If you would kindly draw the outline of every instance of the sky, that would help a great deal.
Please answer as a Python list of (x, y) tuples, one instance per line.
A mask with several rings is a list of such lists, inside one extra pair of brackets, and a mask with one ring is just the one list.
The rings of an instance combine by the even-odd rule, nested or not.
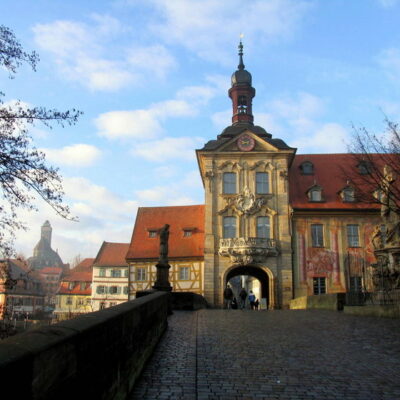
[(20, 212), (30, 230), (17, 233), (16, 251), (29, 257), (40, 237), (40, 226), (48, 219), (53, 227), (52, 247), (57, 250), (65, 263), (76, 257), (95, 257), (103, 241), (129, 243), (138, 207), (198, 204), (204, 203), (204, 195), (194, 151), (216, 136), (231, 123), (231, 102), (227, 94), (231, 75), (238, 65), (237, 46), (242, 33), (246, 69), (252, 74), (256, 95), (253, 101), (255, 124), (263, 127), (276, 138), (282, 138), (300, 154), (346, 152), (354, 126), (364, 126), (372, 132), (382, 132), (384, 116), (400, 122), (400, 0), (225, 0), (86, 0), (1, 0), (2, 12), (0, 23), (12, 29), (26, 51), (38, 51), (40, 58), (36, 73), (27, 66), (19, 68), (15, 79), (9, 79), (6, 71), (0, 71), (0, 91), (6, 92), (5, 101), (21, 100), (30, 105), (66, 110), (76, 108), (84, 112), (75, 126), (49, 129), (38, 123), (30, 132), (37, 147), (45, 152), (49, 164), (58, 167), (62, 176), (66, 202), (80, 222), (65, 221), (42, 202), (37, 202), (38, 212)]

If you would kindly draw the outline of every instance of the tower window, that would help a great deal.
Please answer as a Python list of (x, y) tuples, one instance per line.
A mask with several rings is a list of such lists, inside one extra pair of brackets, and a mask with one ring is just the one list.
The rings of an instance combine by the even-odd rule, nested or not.
[(267, 216), (263, 216), (261, 217), (257, 217), (257, 237), (262, 238), (270, 238), (270, 218)]
[(226, 238), (235, 238), (236, 236), (236, 218), (234, 217), (224, 217), (223, 220), (223, 237)]
[(223, 193), (226, 194), (235, 194), (236, 192), (236, 173), (232, 172), (227, 172), (223, 173)]
[(238, 97), (238, 107), (237, 112), (240, 114), (246, 114), (247, 112), (247, 97), (242, 95)]
[(268, 194), (269, 192), (269, 174), (266, 172), (256, 172), (256, 193), (259, 194)]

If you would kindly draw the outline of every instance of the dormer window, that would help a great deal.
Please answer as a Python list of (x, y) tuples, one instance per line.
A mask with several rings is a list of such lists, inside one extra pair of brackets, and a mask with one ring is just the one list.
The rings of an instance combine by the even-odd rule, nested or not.
[(355, 193), (353, 188), (349, 186), (347, 186), (342, 190), (341, 194), (343, 202), (354, 202), (355, 200)]
[(314, 168), (313, 164), (310, 161), (306, 161), (301, 164), (300, 168), (303, 175), (313, 175), (314, 173)]
[(358, 167), (357, 165), (360, 174), (363, 175), (371, 174), (372, 170), (372, 166), (370, 162), (364, 160), (359, 162)]
[(149, 229), (148, 232), (148, 237), (151, 238), (156, 238), (158, 233), (158, 230), (156, 229)]
[(322, 193), (322, 189), (320, 186), (316, 185), (315, 185), (309, 189), (307, 193), (310, 202), (322, 202), (323, 200)]
[(191, 237), (195, 228), (191, 227), (186, 227), (188, 228), (183, 228), (183, 237)]

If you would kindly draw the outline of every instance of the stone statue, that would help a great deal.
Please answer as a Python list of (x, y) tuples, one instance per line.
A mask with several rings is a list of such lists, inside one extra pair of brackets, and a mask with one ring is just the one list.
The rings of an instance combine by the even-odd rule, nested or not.
[(168, 250), (169, 230), (169, 224), (165, 224), (163, 228), (160, 231), (160, 235), (159, 233), (160, 239), (160, 254), (159, 263), (168, 264)]
[(383, 242), (381, 226), (379, 225), (376, 225), (372, 234), (372, 243), (375, 250), (381, 249), (383, 246)]
[(381, 211), (381, 215), (385, 226), (386, 234), (384, 246), (387, 247), (399, 246), (400, 240), (400, 217), (398, 213), (397, 206), (393, 198), (392, 191), (392, 186), (396, 179), (395, 175), (392, 169), (389, 165), (385, 165), (383, 172), (384, 177), (382, 187), (383, 185), (383, 190)]

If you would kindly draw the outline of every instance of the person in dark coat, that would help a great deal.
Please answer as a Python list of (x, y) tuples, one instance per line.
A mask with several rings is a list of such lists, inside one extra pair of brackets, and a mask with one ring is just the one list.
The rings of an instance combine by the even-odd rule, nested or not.
[(224, 295), (223, 293), (224, 299), (224, 308), (227, 309), (231, 309), (231, 305), (233, 297), (233, 292), (229, 285), (227, 285), (224, 291)]
[(240, 302), (240, 307), (242, 310), (246, 307), (245, 306), (247, 296), (247, 293), (245, 289), (243, 288), (242, 288), (239, 294)]

